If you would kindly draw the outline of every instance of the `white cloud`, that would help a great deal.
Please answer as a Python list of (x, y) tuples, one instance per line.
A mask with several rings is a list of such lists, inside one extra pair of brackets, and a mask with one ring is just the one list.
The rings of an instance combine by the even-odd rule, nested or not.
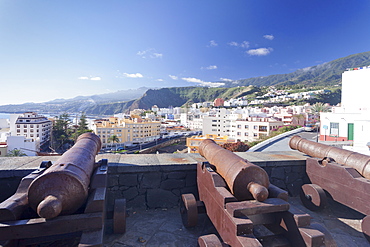
[(100, 77), (94, 77), (90, 78), (90, 80), (99, 81), (103, 78)]
[(89, 77), (81, 76), (83, 77), (78, 77), (79, 80), (89, 80)]
[(212, 70), (217, 69), (217, 66), (215, 65), (211, 65), (207, 67), (201, 67), (201, 69)]
[(141, 78), (144, 76), (142, 74), (138, 73), (131, 74), (125, 73), (123, 73), (124, 76), (130, 78)]
[(220, 83), (206, 82), (196, 78), (180, 78), (185, 81), (194, 83), (198, 83), (203, 86), (212, 87), (219, 87), (225, 85), (225, 83)]
[(221, 81), (232, 82), (233, 80), (232, 79), (224, 78), (220, 78)]
[(163, 54), (156, 52), (157, 51), (153, 48), (151, 48), (146, 50), (140, 51), (139, 52), (138, 50), (137, 55), (145, 59), (148, 58), (162, 58), (163, 56)]
[(174, 80), (178, 80), (178, 77), (173, 75), (169, 75), (170, 78)]
[(213, 40), (210, 41), (208, 46), (211, 47), (215, 47), (219, 45)]
[(274, 36), (272, 35), (265, 35), (263, 36), (265, 39), (272, 40), (274, 39)]
[(92, 80), (97, 81), (98, 80), (102, 80), (102, 78), (100, 77), (90, 77), (92, 76), (88, 77), (86, 76), (82, 76), (77, 78), (80, 80)]
[(252, 56), (265, 56), (271, 53), (274, 50), (271, 48), (259, 48), (257, 49), (253, 49), (246, 51), (246, 53)]
[(161, 79), (157, 79), (156, 81), (163, 82), (165, 80)]
[(244, 41), (240, 43), (233, 41), (231, 42), (229, 42), (228, 45), (238, 47), (245, 48), (245, 49), (249, 48), (250, 44), (248, 41)]

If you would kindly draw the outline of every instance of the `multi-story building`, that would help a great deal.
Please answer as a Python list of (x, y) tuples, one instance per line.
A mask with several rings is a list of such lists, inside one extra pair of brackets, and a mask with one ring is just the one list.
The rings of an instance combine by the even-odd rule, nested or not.
[(249, 111), (241, 109), (237, 109), (234, 111), (230, 111), (226, 109), (222, 108), (219, 109), (203, 119), (203, 130), (202, 134), (205, 135), (209, 134), (217, 136), (227, 136), (231, 139), (233, 139), (236, 141), (255, 141), (265, 136), (269, 135), (272, 130), (276, 129), (280, 126), (285, 125), (282, 121), (269, 117), (247, 117)]
[(98, 135), (101, 138), (103, 146), (106, 146), (112, 144), (111, 136), (115, 135), (118, 139), (118, 144), (129, 145), (135, 143), (141, 143), (153, 141), (160, 137), (160, 122), (151, 121), (137, 118), (133, 119), (120, 119), (116, 117), (111, 117), (108, 119), (99, 119), (94, 121), (93, 129), (94, 133)]
[(32, 112), (27, 112), (23, 114), (12, 114), (10, 117), (10, 130), (11, 136), (23, 136), (27, 139), (35, 140), (39, 138), (40, 146), (50, 140), (52, 128), (52, 121), (42, 115)]
[(237, 141), (242, 141), (242, 142), (246, 141), (250, 142), (259, 140), (259, 139), (270, 135), (272, 131), (277, 129), (284, 124), (283, 122), (274, 118), (266, 117), (250, 117), (243, 119), (239, 119), (232, 121), (231, 125), (230, 138), (234, 139)]

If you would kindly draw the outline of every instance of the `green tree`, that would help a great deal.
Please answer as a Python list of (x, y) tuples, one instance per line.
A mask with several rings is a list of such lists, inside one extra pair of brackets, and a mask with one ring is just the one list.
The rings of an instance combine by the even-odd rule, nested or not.
[(321, 102), (318, 102), (314, 104), (310, 107), (312, 114), (319, 115), (320, 112), (330, 112), (330, 107), (327, 105)]
[(71, 142), (71, 139), (72, 131), (69, 127), (71, 122), (67, 113), (64, 113), (59, 116), (55, 118), (57, 118), (55, 122), (54, 123), (52, 130), (52, 145), (54, 150), (61, 150), (63, 153), (63, 145), (66, 143)]
[(16, 148), (7, 152), (9, 153), (5, 156), (11, 157), (15, 157), (28, 156), (21, 150)]
[(112, 144), (117, 143), (120, 141), (118, 137), (115, 135), (113, 135), (109, 137), (108, 140), (108, 141), (112, 141), (114, 143)]
[(87, 122), (85, 113), (81, 113), (83, 114), (81, 115), (78, 123), (78, 127), (75, 130), (75, 131), (72, 136), (74, 140), (77, 140), (78, 136), (79, 136), (84, 133), (88, 132), (92, 132), (93, 131), (88, 128), (88, 124)]

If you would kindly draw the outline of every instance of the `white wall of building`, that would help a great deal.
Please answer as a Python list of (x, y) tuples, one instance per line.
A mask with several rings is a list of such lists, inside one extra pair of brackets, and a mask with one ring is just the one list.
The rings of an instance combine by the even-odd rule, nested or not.
[(370, 110), (370, 102), (368, 101), (368, 97), (370, 90), (370, 67), (361, 69), (346, 71), (342, 74), (342, 98), (341, 107), (345, 109), (346, 112), (357, 112), (366, 110)]
[(7, 136), (7, 138), (8, 152), (14, 149), (19, 149), (28, 156), (35, 156), (38, 154), (37, 153), (33, 151), (39, 151), (40, 149), (40, 140), (39, 138), (33, 139), (26, 139), (25, 136)]

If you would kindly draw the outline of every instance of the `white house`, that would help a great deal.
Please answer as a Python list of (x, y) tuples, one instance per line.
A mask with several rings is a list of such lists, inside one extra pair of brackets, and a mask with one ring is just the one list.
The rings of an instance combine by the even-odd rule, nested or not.
[(367, 101), (368, 94), (370, 87), (370, 66), (365, 67), (349, 69), (342, 74), (342, 90), (341, 107), (336, 107), (332, 113), (320, 113), (320, 120), (321, 124), (320, 131), (320, 141), (349, 141), (353, 140), (353, 146), (346, 146), (345, 149), (354, 151), (370, 155), (368, 144), (370, 144), (370, 102)]

